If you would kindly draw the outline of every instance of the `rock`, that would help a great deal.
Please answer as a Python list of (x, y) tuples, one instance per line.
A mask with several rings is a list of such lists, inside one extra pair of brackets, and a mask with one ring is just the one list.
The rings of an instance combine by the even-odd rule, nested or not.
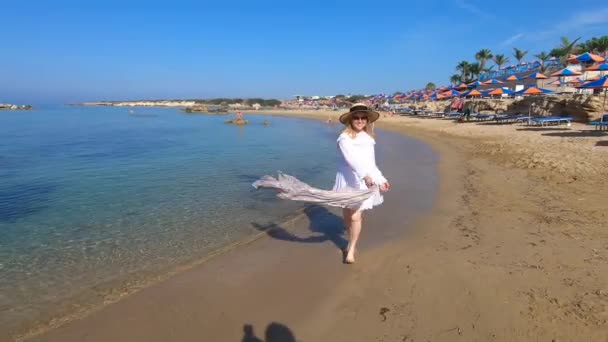
[(248, 123), (248, 121), (243, 119), (230, 119), (225, 121), (226, 124), (243, 125), (247, 125)]

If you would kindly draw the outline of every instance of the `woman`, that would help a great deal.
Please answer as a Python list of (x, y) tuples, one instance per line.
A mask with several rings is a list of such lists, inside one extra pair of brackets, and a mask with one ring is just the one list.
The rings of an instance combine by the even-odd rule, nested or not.
[[(381, 192), (389, 191), (390, 185), (376, 165), (374, 147), (375, 143), (372, 125), (380, 116), (377, 112), (370, 110), (365, 104), (357, 103), (352, 106), (349, 112), (342, 114), (339, 119), (346, 127), (337, 140), (341, 155), (333, 191), (343, 191), (349, 189), (364, 190), (373, 186), (378, 186)], [(375, 195), (367, 199), (357, 208), (343, 208), (344, 223), (349, 235), (349, 242), (345, 252), (344, 262), (351, 264), (355, 262), (356, 245), (362, 228), (362, 211), (373, 208), (383, 202), (383, 196), (377, 193)]]

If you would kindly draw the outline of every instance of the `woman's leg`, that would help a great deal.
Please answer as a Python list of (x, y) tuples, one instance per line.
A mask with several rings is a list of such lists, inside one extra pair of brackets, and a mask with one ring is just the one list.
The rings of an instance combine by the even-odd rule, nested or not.
[(352, 210), (348, 208), (343, 208), (343, 216), (344, 228), (347, 233), (349, 232), (351, 223)]
[[(350, 240), (350, 229), (352, 213), (352, 210), (348, 208), (343, 208), (343, 215), (344, 229), (348, 238), (349, 242)], [(343, 250), (344, 254), (344, 259), (346, 254), (346, 253), (349, 249), (350, 245), (350, 241)]]
[(349, 241), (346, 258), (345, 257), (345, 262), (350, 263), (354, 263), (355, 259), (354, 255), (356, 250), (356, 245), (358, 241), (362, 227), (362, 210), (351, 210), (350, 222), (349, 233)]

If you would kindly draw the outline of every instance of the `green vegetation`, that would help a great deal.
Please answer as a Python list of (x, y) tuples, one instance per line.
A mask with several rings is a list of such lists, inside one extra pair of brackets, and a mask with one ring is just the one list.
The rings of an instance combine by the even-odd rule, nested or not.
[(518, 64), (521, 64), (522, 60), (524, 59), (528, 52), (528, 50), (522, 50), (517, 48), (513, 48), (514, 52), (513, 51), (513, 55), (518, 62)]

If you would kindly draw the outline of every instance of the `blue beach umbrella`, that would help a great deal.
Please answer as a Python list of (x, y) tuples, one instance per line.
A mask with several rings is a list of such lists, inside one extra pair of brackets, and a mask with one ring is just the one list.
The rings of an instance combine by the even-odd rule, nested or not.
[(452, 89), (442, 93), (442, 95), (447, 96), (460, 96), (461, 94), (461, 93), (455, 90)]
[(495, 84), (501, 84), (504, 82), (494, 79), (489, 80), (482, 83), (486, 85)]
[(541, 73), (537, 72), (536, 72), (526, 77), (526, 78), (531, 79), (546, 79), (549, 78)]
[(608, 63), (603, 63), (601, 64), (595, 65), (585, 69), (587, 70), (585, 71), (608, 71)]
[(547, 89), (541, 88), (534, 86), (530, 86), (532, 87), (529, 87), (513, 93), (515, 95), (539, 95), (544, 94), (553, 93), (553, 91)]
[(588, 63), (593, 62), (600, 62), (600, 63), (605, 61), (605, 58), (602, 57), (597, 55), (587, 52), (585, 53), (580, 55), (575, 58), (577, 61), (582, 62)]
[(504, 95), (502, 94), (510, 95), (514, 93), (514, 92), (508, 89), (504, 88), (497, 88), (487, 93), (490, 95)]
[(557, 72), (551, 74), (552, 77), (561, 77), (576, 76), (580, 76), (581, 74), (581, 73), (574, 71), (571, 70), (567, 68), (563, 68), (565, 69), (560, 70)]
[(519, 81), (523, 80), (518, 76), (516, 75), (512, 75), (508, 77), (504, 80), (509, 81)]
[[(577, 88), (596, 89), (607, 89), (608, 87), (608, 76), (605, 76), (600, 79), (595, 81), (593, 81), (589, 82), (582, 85)], [(606, 90), (604, 93), (604, 100), (603, 105), (602, 112), (605, 112), (606, 96)]]

